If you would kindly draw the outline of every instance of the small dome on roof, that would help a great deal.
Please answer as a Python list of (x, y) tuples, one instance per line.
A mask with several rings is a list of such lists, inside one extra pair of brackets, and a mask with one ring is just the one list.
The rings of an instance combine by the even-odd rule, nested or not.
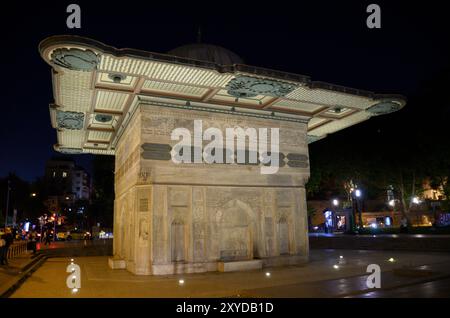
[(190, 44), (179, 47), (172, 50), (167, 53), (174, 56), (175, 56), (211, 62), (222, 65), (244, 64), (243, 60), (236, 54), (229, 50), (219, 46), (200, 43), (195, 44)]

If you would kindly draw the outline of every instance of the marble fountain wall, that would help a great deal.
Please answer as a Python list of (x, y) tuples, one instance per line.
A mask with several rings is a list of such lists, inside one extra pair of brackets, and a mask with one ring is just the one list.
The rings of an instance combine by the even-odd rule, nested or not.
[[(305, 185), (309, 177), (308, 149), (306, 135), (306, 124), (300, 123), (163, 107), (141, 104), (135, 112), (116, 149), (114, 231), (114, 257), (109, 260), (112, 268), (124, 268), (138, 275), (156, 275), (223, 270), (225, 264), (233, 262), (243, 264), (257, 260), (264, 266), (291, 264), (308, 261), (307, 215)], [(222, 129), (238, 126), (243, 128), (278, 127), (280, 136), (280, 151), (285, 157), (277, 174), (261, 174), (259, 166), (238, 164), (174, 163), (167, 150), (177, 142), (170, 139), (173, 128), (184, 127), (192, 130), (194, 120), (203, 120), (203, 130), (211, 126)]]

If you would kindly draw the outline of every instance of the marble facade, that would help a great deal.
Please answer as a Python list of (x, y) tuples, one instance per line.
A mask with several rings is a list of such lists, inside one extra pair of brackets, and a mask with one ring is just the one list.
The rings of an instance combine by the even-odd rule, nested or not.
[[(114, 223), (114, 251), (116, 267), (125, 267), (134, 274), (150, 275), (216, 271), (221, 262), (261, 260), (262, 265), (290, 264), (306, 261), (308, 256), (307, 216), (305, 190), (304, 186), (309, 176), (308, 153), (306, 137), (306, 124), (302, 123), (215, 114), (192, 110), (171, 109), (149, 104), (140, 104), (120, 141), (116, 150), (116, 193)], [(224, 127), (280, 127), (280, 153), (301, 155), (304, 164), (290, 166), (283, 161), (277, 174), (263, 175), (258, 165), (191, 163), (174, 164), (168, 155), (168, 148), (176, 143), (170, 139), (171, 131), (178, 127), (192, 128), (195, 119), (202, 119), (205, 126)], [(154, 151), (147, 152), (147, 145), (163, 145), (159, 158)]]
[[(305, 185), (309, 177), (308, 144), (373, 117), (398, 111), (407, 104), (404, 96), (376, 93), (313, 80), (309, 76), (289, 73), (248, 65), (234, 53), (219, 46), (200, 43), (185, 45), (163, 54), (132, 49), (119, 49), (92, 39), (71, 35), (57, 35), (45, 39), (38, 45), (41, 56), (51, 68), (54, 100), (49, 106), (50, 119), (57, 136), (56, 151), (67, 154), (115, 155), (114, 257), (108, 259), (111, 268), (125, 268), (138, 275), (149, 275), (254, 269), (266, 266), (301, 263), (308, 260), (307, 215)], [(174, 163), (170, 153), (178, 142), (170, 139), (174, 128), (188, 128), (192, 135), (195, 120), (201, 120), (203, 129), (219, 128), (225, 137), (226, 128), (278, 128), (280, 169), (274, 174), (262, 174), (262, 164), (248, 163)], [(256, 151), (248, 148), (247, 158)], [(194, 149), (202, 148), (194, 143)]]

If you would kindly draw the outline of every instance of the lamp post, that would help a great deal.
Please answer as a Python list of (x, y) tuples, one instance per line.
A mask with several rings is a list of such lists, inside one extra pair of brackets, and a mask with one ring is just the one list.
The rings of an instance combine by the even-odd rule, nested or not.
[(363, 228), (362, 213), (362, 212), (359, 205), (359, 200), (362, 195), (362, 194), (361, 190), (357, 189), (355, 190), (356, 204), (356, 209), (358, 213), (358, 218), (359, 227), (362, 228)]
[(391, 199), (388, 203), (390, 207), (391, 206), (392, 207), (391, 220), (391, 226), (393, 226), (393, 222), (395, 213), (395, 199)]
[(9, 208), (10, 192), (11, 188), (10, 187), (10, 181), (8, 178), (7, 189), (7, 196), (6, 207), (5, 224), (5, 230), (7, 226), (8, 214)]
[(333, 226), (336, 231), (338, 229), (338, 225), (337, 218), (338, 220), (337, 213), (339, 205), (339, 201), (338, 199), (334, 199), (333, 198), (332, 203), (334, 207), (334, 211), (335, 210), (333, 214)]
[(42, 242), (43, 230), (44, 221), (44, 217), (42, 216), (39, 217), (40, 229), (40, 242)]
[(53, 227), (54, 225), (53, 234), (53, 241), (56, 242), (56, 220), (57, 216), (56, 212), (53, 216), (54, 220), (53, 220), (54, 222)]
[(362, 215), (358, 205), (359, 198), (363, 195), (362, 194), (361, 190), (356, 188), (355, 184), (355, 188), (351, 188), (350, 191), (349, 196), (351, 200), (352, 206), (352, 212), (350, 215), (350, 220), (349, 233), (353, 234), (357, 233), (356, 225), (357, 213), (358, 215), (358, 223), (359, 227), (362, 227), (363, 222), (362, 221)]

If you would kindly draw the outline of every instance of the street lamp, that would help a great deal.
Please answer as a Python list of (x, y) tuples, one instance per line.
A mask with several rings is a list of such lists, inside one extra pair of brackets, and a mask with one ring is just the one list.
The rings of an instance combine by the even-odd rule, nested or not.
[(352, 197), (353, 212), (353, 216), (355, 220), (356, 218), (356, 214), (358, 214), (358, 218), (359, 228), (363, 228), (362, 215), (359, 205), (359, 199), (362, 195), (362, 191), (359, 189), (355, 188), (352, 192), (351, 199)]
[(357, 202), (356, 206), (358, 211), (359, 218), (359, 222), (360, 228), (363, 228), (362, 213), (360, 205), (359, 199), (362, 195), (362, 194), (361, 190), (357, 189), (356, 188), (355, 194), (357, 198)]
[(332, 202), (335, 207), (337, 207), (339, 205), (339, 201), (337, 199), (333, 199), (333, 201)]

